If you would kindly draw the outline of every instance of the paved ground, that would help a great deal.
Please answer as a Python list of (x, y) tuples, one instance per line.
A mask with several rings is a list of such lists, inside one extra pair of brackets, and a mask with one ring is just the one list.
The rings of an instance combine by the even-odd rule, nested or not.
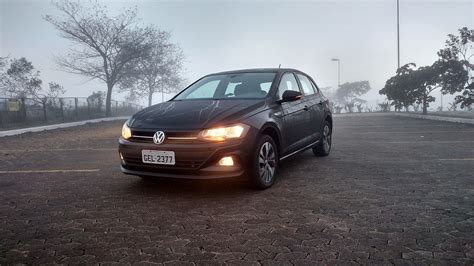
[[(314, 264), (324, 262), (328, 264), (474, 264), (474, 126), (390, 116), (359, 117), (336, 118), (333, 153), (327, 158), (314, 158), (310, 151), (297, 156), (281, 165), (280, 179), (273, 188), (263, 191), (251, 191), (241, 182), (233, 180), (207, 181), (182, 181), (166, 180), (150, 183), (120, 173), (116, 149), (121, 123), (113, 122), (0, 139), (0, 264), (13, 263), (74, 263), (94, 264), (151, 262), (169, 264), (224, 264)], [(89, 172), (22, 172), (31, 170), (85, 170)]]

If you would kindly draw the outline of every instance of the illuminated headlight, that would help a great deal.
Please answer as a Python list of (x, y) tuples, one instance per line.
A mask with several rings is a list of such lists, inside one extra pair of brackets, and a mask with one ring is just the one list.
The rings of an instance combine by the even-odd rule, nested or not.
[(249, 128), (249, 126), (242, 124), (236, 124), (238, 125), (234, 125), (225, 127), (219, 127), (207, 129), (200, 132), (199, 137), (199, 138), (203, 140), (214, 141), (223, 141), (229, 139), (243, 138), (247, 132)]
[(128, 139), (132, 137), (132, 134), (130, 129), (127, 124), (128, 123), (125, 123), (122, 128), (122, 136), (124, 139)]

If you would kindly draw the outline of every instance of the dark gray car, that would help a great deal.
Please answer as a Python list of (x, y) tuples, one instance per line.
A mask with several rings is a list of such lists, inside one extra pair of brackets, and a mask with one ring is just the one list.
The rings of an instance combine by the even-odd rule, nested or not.
[(332, 118), (328, 100), (321, 92), (312, 78), (300, 71), (293, 69), (250, 69), (217, 73), (205, 76), (189, 86), (168, 102), (152, 106), (135, 114), (124, 124), (119, 144), (122, 171), (127, 174), (137, 175), (146, 178), (158, 177), (195, 178), (246, 177), (256, 188), (268, 188), (275, 182), (279, 161), (311, 148), (316, 156), (327, 156), (331, 150)]

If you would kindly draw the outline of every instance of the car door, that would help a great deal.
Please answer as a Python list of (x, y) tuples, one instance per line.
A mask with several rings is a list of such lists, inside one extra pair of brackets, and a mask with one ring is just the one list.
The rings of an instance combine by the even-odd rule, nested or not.
[[(306, 146), (309, 142), (308, 136), (309, 132), (308, 124), (310, 121), (310, 113), (302, 98), (295, 101), (281, 103), (281, 130), (282, 138), (284, 142), (282, 154), (283, 155), (289, 154)], [(284, 91), (288, 90), (301, 91), (298, 83), (294, 74), (288, 71), (287, 73), (283, 74), (278, 87), (278, 98), (281, 99)]]
[(313, 143), (320, 139), (321, 136), (324, 110), (323, 102), (316, 88), (313, 84), (309, 77), (301, 73), (297, 73), (296, 75), (300, 84), (304, 96), (303, 100), (307, 108), (309, 108), (310, 121), (307, 126), (309, 129), (308, 135), (311, 143)]

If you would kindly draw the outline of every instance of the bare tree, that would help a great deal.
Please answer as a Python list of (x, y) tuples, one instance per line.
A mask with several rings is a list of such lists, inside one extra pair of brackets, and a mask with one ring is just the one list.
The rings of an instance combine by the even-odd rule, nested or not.
[(170, 41), (171, 33), (164, 31), (154, 31), (151, 35), (153, 45), (148, 56), (142, 58), (132, 65), (126, 70), (130, 74), (119, 83), (121, 91), (129, 91), (129, 98), (148, 97), (148, 106), (151, 106), (154, 93), (159, 92), (163, 94), (178, 91), (182, 82), (181, 73), (183, 66), (183, 60), (184, 56), (180, 47)]
[(62, 0), (53, 3), (63, 16), (58, 17), (44, 16), (45, 20), (49, 22), (60, 32), (61, 36), (77, 45), (68, 55), (56, 57), (58, 64), (69, 72), (82, 75), (92, 79), (99, 79), (107, 84), (106, 101), (106, 116), (111, 116), (111, 97), (114, 86), (124, 77), (127, 65), (132, 64), (137, 60), (147, 55), (151, 47), (150, 36), (154, 30), (150, 27), (137, 27), (136, 9), (128, 9), (113, 17), (107, 14), (106, 7), (94, 2), (90, 2), (91, 6), (84, 6), (77, 2)]

